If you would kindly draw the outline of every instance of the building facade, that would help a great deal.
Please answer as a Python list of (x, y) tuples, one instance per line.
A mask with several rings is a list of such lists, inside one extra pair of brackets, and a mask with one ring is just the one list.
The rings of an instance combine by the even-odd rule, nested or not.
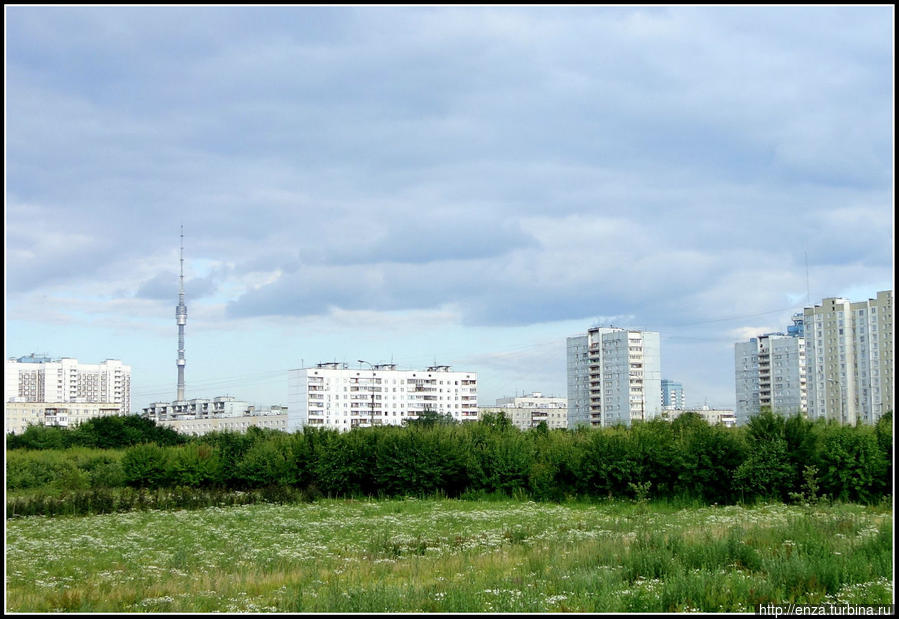
[(169, 402), (155, 402), (142, 409), (143, 415), (163, 427), (168, 427), (185, 434), (200, 435), (216, 431), (245, 431), (250, 427), (268, 428), (286, 431), (286, 407), (275, 405), (265, 410), (257, 410), (253, 405), (230, 396), (221, 396), (210, 399), (198, 398), (189, 400)]
[(168, 427), (180, 433), (197, 436), (204, 435), (211, 432), (245, 432), (251, 427), (287, 431), (287, 414), (286, 410), (275, 411), (275, 407), (270, 411), (256, 411), (252, 413), (238, 416), (208, 416), (191, 419), (181, 418), (158, 422), (159, 426)]
[(876, 298), (854, 303), (844, 298), (824, 298), (821, 304), (804, 309), (804, 323), (807, 345), (808, 412), (811, 419), (822, 418), (848, 424), (864, 423), (875, 424), (885, 412), (893, 410), (894, 359), (893, 354), (893, 290), (878, 292)]
[(745, 424), (764, 407), (769, 407), (775, 413), (788, 416), (807, 412), (806, 355), (806, 344), (804, 338), (776, 333), (770, 333), (735, 344), (736, 423)]
[(477, 372), (450, 371), (450, 366), (432, 366), (424, 370), (397, 370), (395, 364), (374, 365), (370, 368), (349, 369), (344, 363), (321, 363), (313, 367), (288, 371), (288, 432), (294, 432), (307, 426), (332, 428), (344, 431), (359, 427), (369, 427), (373, 425), (401, 425), (407, 419), (416, 419), (424, 410), (452, 416), (456, 421), (476, 421), (478, 417), (477, 394)]
[(52, 359), (32, 355), (24, 357), (11, 358), (6, 361), (6, 402), (80, 403), (112, 403), (118, 406), (120, 414), (130, 414), (131, 400), (131, 367), (123, 364), (120, 360), (108, 359), (98, 364), (84, 364), (73, 358)]
[(685, 402), (685, 395), (683, 385), (679, 382), (667, 379), (661, 379), (662, 407), (665, 410), (684, 410), (686, 405)]
[(72, 428), (90, 419), (121, 414), (119, 405), (115, 403), (91, 402), (37, 402), (13, 401), (5, 403), (5, 430), (7, 434), (21, 434), (30, 425), (39, 425)]
[(479, 418), (489, 413), (493, 414), (502, 413), (510, 420), (513, 425), (523, 430), (538, 427), (542, 421), (550, 429), (567, 428), (568, 420), (567, 410), (568, 406), (568, 398), (548, 397), (537, 391), (529, 395), (501, 398), (496, 400), (496, 406), (490, 407), (479, 407)]
[(683, 409), (682, 410), (672, 409), (663, 411), (662, 418), (667, 420), (672, 421), (681, 415), (687, 413), (695, 413), (702, 417), (705, 421), (711, 425), (723, 425), (727, 427), (732, 427), (736, 425), (736, 418), (735, 411), (730, 409), (713, 409), (707, 406), (699, 408)]
[(227, 418), (253, 415), (255, 407), (246, 402), (230, 396), (219, 396), (211, 399), (199, 398), (188, 400), (178, 400), (171, 402), (155, 402), (142, 409), (142, 414), (157, 423), (180, 420), (190, 420), (204, 418), (222, 417)]
[(604, 426), (622, 425), (630, 426), (633, 421), (655, 419), (661, 411), (660, 333), (610, 327), (593, 327), (583, 336), (568, 338), (568, 388), (569, 408), (568, 427), (573, 428), (579, 425)]

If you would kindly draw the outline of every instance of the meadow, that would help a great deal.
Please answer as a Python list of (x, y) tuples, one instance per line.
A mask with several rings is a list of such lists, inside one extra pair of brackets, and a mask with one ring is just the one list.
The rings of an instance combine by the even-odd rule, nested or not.
[(686, 505), (668, 501), (571, 500), (558, 503), (509, 498), (477, 501), (445, 498), (327, 499), (291, 504), (258, 504), (185, 510), (141, 510), (80, 516), (29, 516), (7, 520), (7, 612), (753, 612), (758, 603), (892, 603), (892, 507), (887, 501), (867, 505), (836, 503), (729, 505)]

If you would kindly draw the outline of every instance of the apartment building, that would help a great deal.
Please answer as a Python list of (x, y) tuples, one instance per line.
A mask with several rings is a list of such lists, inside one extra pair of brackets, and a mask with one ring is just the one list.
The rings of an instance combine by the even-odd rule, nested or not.
[(231, 396), (221, 396), (210, 399), (198, 398), (187, 400), (178, 400), (170, 402), (155, 402), (142, 409), (143, 415), (157, 423), (180, 420), (189, 420), (209, 418), (227, 418), (253, 415), (255, 407), (244, 401), (238, 400)]
[(477, 421), (477, 372), (451, 371), (450, 366), (436, 365), (423, 370), (398, 370), (395, 364), (376, 364), (369, 368), (348, 368), (346, 364), (334, 363), (318, 363), (316, 367), (288, 370), (288, 433), (308, 426), (334, 428), (342, 431), (376, 425), (401, 425), (405, 419), (416, 419), (424, 410), (452, 416), (457, 421)]
[(807, 347), (808, 412), (811, 419), (823, 418), (849, 424), (863, 423), (875, 424), (885, 412), (893, 410), (894, 359), (893, 354), (893, 290), (878, 292), (876, 298), (854, 303), (844, 298), (833, 297), (823, 299), (821, 304), (804, 309), (804, 324)]
[(647, 421), (657, 417), (661, 410), (661, 386), (660, 341), (659, 333), (612, 327), (591, 327), (586, 335), (567, 338), (568, 400), (568, 427), (573, 428), (579, 425), (606, 426), (619, 425), (630, 426), (633, 421), (640, 420)]
[(7, 359), (5, 383), (7, 402), (86, 403), (112, 403), (118, 406), (119, 414), (129, 414), (131, 405), (131, 367), (123, 364), (120, 360), (108, 359), (98, 364), (84, 364), (73, 358), (64, 358), (53, 360), (45, 356), (40, 357), (33, 354), (25, 357)]
[(286, 407), (273, 407), (269, 410), (255, 410), (239, 416), (202, 416), (191, 419), (187, 418), (179, 418), (160, 421), (158, 425), (171, 428), (179, 433), (198, 436), (213, 432), (245, 432), (252, 427), (282, 431), (287, 431), (287, 416)]
[(776, 413), (788, 416), (807, 411), (806, 359), (806, 344), (804, 338), (780, 333), (770, 333), (735, 344), (736, 419), (738, 424), (745, 424), (765, 406)]
[(500, 398), (496, 400), (496, 406), (490, 407), (479, 407), (479, 418), (489, 413), (495, 414), (501, 412), (510, 420), (513, 425), (523, 430), (537, 427), (541, 423), (545, 423), (549, 429), (566, 428), (568, 423), (568, 398), (548, 397), (539, 392), (534, 392), (529, 395)]
[(661, 379), (662, 406), (663, 410), (684, 410), (686, 406), (684, 389), (682, 383), (667, 379)]
[(121, 414), (119, 405), (115, 403), (81, 402), (56, 402), (52, 403), (39, 402), (13, 401), (5, 403), (5, 430), (7, 434), (21, 434), (30, 425), (56, 426), (65, 428), (74, 427), (87, 420), (102, 417)]
[(711, 425), (723, 425), (727, 427), (732, 427), (736, 425), (736, 418), (735, 411), (730, 409), (713, 409), (707, 406), (699, 408), (683, 409), (671, 409), (663, 411), (662, 418), (667, 420), (672, 421), (681, 415), (687, 413), (695, 413), (702, 417), (705, 421)]

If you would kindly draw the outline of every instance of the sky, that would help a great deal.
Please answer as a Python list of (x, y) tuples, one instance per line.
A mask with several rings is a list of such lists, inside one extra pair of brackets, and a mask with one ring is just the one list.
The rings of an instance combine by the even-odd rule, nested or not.
[(287, 370), (326, 361), (392, 363), (405, 370), (437, 364), (479, 373), (479, 405), (521, 393), (566, 396), (566, 339), (599, 324), (660, 332), (662, 377), (683, 383), (688, 405), (734, 408), (734, 343), (786, 328), (793, 313), (833, 295), (861, 301), (893, 287), (894, 15), (893, 6), (621, 7), (458, 6), (408, 7), (222, 7), (5, 6), (5, 344), (7, 358), (40, 353), (92, 363), (115, 357), (132, 367), (132, 409), (175, 398), (180, 229), (184, 234), (186, 398), (231, 395), (258, 405), (287, 404)]

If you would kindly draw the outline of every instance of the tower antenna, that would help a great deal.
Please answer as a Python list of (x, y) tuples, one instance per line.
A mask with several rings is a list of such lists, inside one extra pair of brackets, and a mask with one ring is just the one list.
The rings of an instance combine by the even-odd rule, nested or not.
[(187, 309), (184, 301), (183, 250), (183, 225), (182, 223), (180, 237), (180, 268), (179, 291), (179, 302), (176, 308), (176, 320), (178, 328), (178, 354), (177, 365), (178, 371), (177, 394), (177, 401), (184, 401), (184, 391), (185, 387), (184, 378), (185, 361), (184, 354), (184, 328), (186, 324), (187, 316)]
[(805, 251), (805, 259), (806, 275), (807, 297), (807, 301), (806, 306), (811, 307), (810, 300), (809, 272), (808, 263), (807, 251)]

